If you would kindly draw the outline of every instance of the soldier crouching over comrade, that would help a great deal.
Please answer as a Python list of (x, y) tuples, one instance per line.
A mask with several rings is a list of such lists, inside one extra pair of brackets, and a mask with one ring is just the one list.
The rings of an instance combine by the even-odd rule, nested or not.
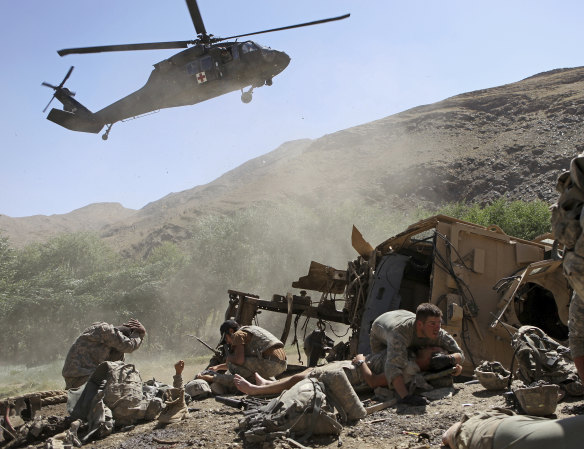
[(131, 353), (140, 347), (146, 333), (146, 328), (137, 320), (132, 319), (118, 327), (101, 321), (94, 323), (83, 331), (77, 338), (69, 350), (62, 371), (62, 375), (65, 379), (66, 389), (77, 388), (84, 384), (99, 365), (106, 361), (124, 361), (124, 353)]
[(412, 405), (421, 405), (425, 404), (425, 399), (411, 394), (404, 380), (404, 371), (408, 365), (408, 352), (432, 346), (441, 348), (445, 351), (432, 354), (426, 365), (420, 366), (422, 372), (428, 369), (437, 371), (449, 368), (456, 368), (456, 375), (460, 374), (464, 360), (464, 355), (454, 338), (441, 328), (442, 311), (436, 306), (429, 303), (421, 303), (416, 310), (416, 314), (405, 310), (398, 310), (387, 312), (381, 315), (373, 322), (370, 334), (371, 350), (373, 354), (380, 353), (385, 353), (384, 373), (386, 377), (387, 384), (392, 386), (400, 398), (400, 402)]
[[(311, 376), (318, 377), (321, 372), (343, 369), (352, 386), (357, 386), (364, 383), (371, 388), (388, 386), (387, 379), (384, 373), (385, 353), (377, 353), (377, 354), (365, 356), (361, 354), (356, 355), (352, 360), (334, 361), (318, 367), (312, 367), (294, 375), (276, 380), (265, 379), (255, 372), (254, 384), (239, 375), (234, 375), (234, 382), (238, 390), (249, 395), (262, 395), (277, 394), (289, 388), (299, 381)], [(417, 351), (415, 359), (409, 358), (405, 376), (405, 384), (409, 383), (414, 375), (428, 370), (431, 357), (438, 353), (446, 354), (442, 348), (435, 346), (430, 346)], [(414, 362), (417, 367), (412, 369)]]
[[(267, 330), (257, 326), (240, 326), (235, 320), (227, 320), (219, 327), (222, 338), (221, 342), (229, 345), (230, 349), (225, 363), (210, 367), (209, 370), (218, 374), (197, 375), (197, 379), (203, 379), (212, 384), (213, 392), (221, 394), (234, 387), (233, 380), (235, 373), (246, 379), (253, 380), (255, 372), (264, 378), (273, 378), (284, 372), (287, 367), (286, 355), (283, 343)], [(224, 374), (216, 372), (228, 371)]]

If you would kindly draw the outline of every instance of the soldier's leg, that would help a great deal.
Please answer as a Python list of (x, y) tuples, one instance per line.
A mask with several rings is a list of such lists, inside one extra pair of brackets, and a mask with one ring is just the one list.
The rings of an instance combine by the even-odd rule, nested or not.
[(569, 341), (570, 351), (578, 372), (580, 379), (584, 381), (584, 300), (576, 293), (574, 293), (569, 310)]
[(343, 367), (337, 367), (336, 369), (320, 370), (315, 370), (311, 376), (315, 377), (325, 385), (327, 396), (330, 396), (337, 407), (341, 409), (345, 414), (347, 419), (352, 421), (365, 417), (367, 413), (360, 400), (351, 385), (346, 375)]
[(387, 342), (385, 332), (383, 328), (376, 323), (372, 327), (370, 333), (370, 341), (371, 353), (374, 354), (388, 350), (387, 349)]
[(284, 390), (290, 388), (300, 381), (308, 377), (308, 376), (312, 371), (312, 369), (308, 369), (289, 377), (284, 378), (262, 385), (254, 385), (239, 375), (235, 375), (233, 381), (238, 390), (249, 395), (262, 395), (279, 394)]
[(67, 390), (80, 387), (81, 386), (86, 383), (89, 378), (89, 376), (83, 376), (81, 377), (64, 377), (65, 382), (66, 384), (65, 389)]
[(238, 374), (250, 382), (254, 382), (254, 373), (258, 373), (262, 378), (269, 378), (277, 376), (285, 371), (287, 366), (286, 361), (277, 361), (269, 359), (253, 357), (247, 357), (242, 365), (236, 365), (228, 362), (229, 371), (233, 374)]

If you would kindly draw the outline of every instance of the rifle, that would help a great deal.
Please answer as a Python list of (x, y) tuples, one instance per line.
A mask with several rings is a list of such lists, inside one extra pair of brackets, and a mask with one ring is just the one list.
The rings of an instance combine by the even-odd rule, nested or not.
[[(512, 326), (507, 324), (500, 320), (501, 319), (492, 312), (489, 313), (495, 318), (495, 322), (498, 322), (509, 334), (511, 338), (512, 341), (514, 337), (514, 336), (517, 331), (517, 329), (516, 328)], [(514, 333), (513, 333), (508, 329), (510, 328), (516, 332)]]
[(250, 398), (244, 399), (235, 399), (230, 397), (220, 396), (215, 396), (216, 401), (234, 408), (241, 409), (245, 410), (256, 409), (264, 405), (264, 401), (257, 399)]
[(213, 348), (208, 344), (204, 341), (195, 335), (187, 334), (187, 336), (194, 338), (207, 348), (213, 352), (215, 356), (219, 357), (223, 357), (225, 355), (218, 350)]

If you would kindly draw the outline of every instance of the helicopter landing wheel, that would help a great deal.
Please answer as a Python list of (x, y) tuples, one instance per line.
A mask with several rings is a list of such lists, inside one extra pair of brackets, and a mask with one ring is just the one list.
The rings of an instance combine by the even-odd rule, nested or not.
[(252, 92), (250, 91), (246, 92), (242, 92), (241, 97), (241, 101), (246, 104), (251, 102), (252, 100)]
[(271, 77), (270, 79), (265, 80), (265, 85), (270, 86), (273, 84)]
[(107, 139), (108, 141), (109, 134), (111, 129), (113, 125), (113, 123), (109, 125), (107, 125), (107, 127), (106, 131), (102, 136), (102, 140), (106, 141)]

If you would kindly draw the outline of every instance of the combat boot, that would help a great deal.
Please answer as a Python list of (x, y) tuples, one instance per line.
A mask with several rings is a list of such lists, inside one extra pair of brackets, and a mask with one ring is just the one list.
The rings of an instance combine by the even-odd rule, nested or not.
[(184, 419), (188, 418), (189, 414), (188, 409), (186, 405), (184, 393), (184, 389), (170, 388), (166, 391), (164, 398), (165, 406), (162, 410), (158, 418), (158, 424), (164, 425), (172, 423), (176, 423)]

